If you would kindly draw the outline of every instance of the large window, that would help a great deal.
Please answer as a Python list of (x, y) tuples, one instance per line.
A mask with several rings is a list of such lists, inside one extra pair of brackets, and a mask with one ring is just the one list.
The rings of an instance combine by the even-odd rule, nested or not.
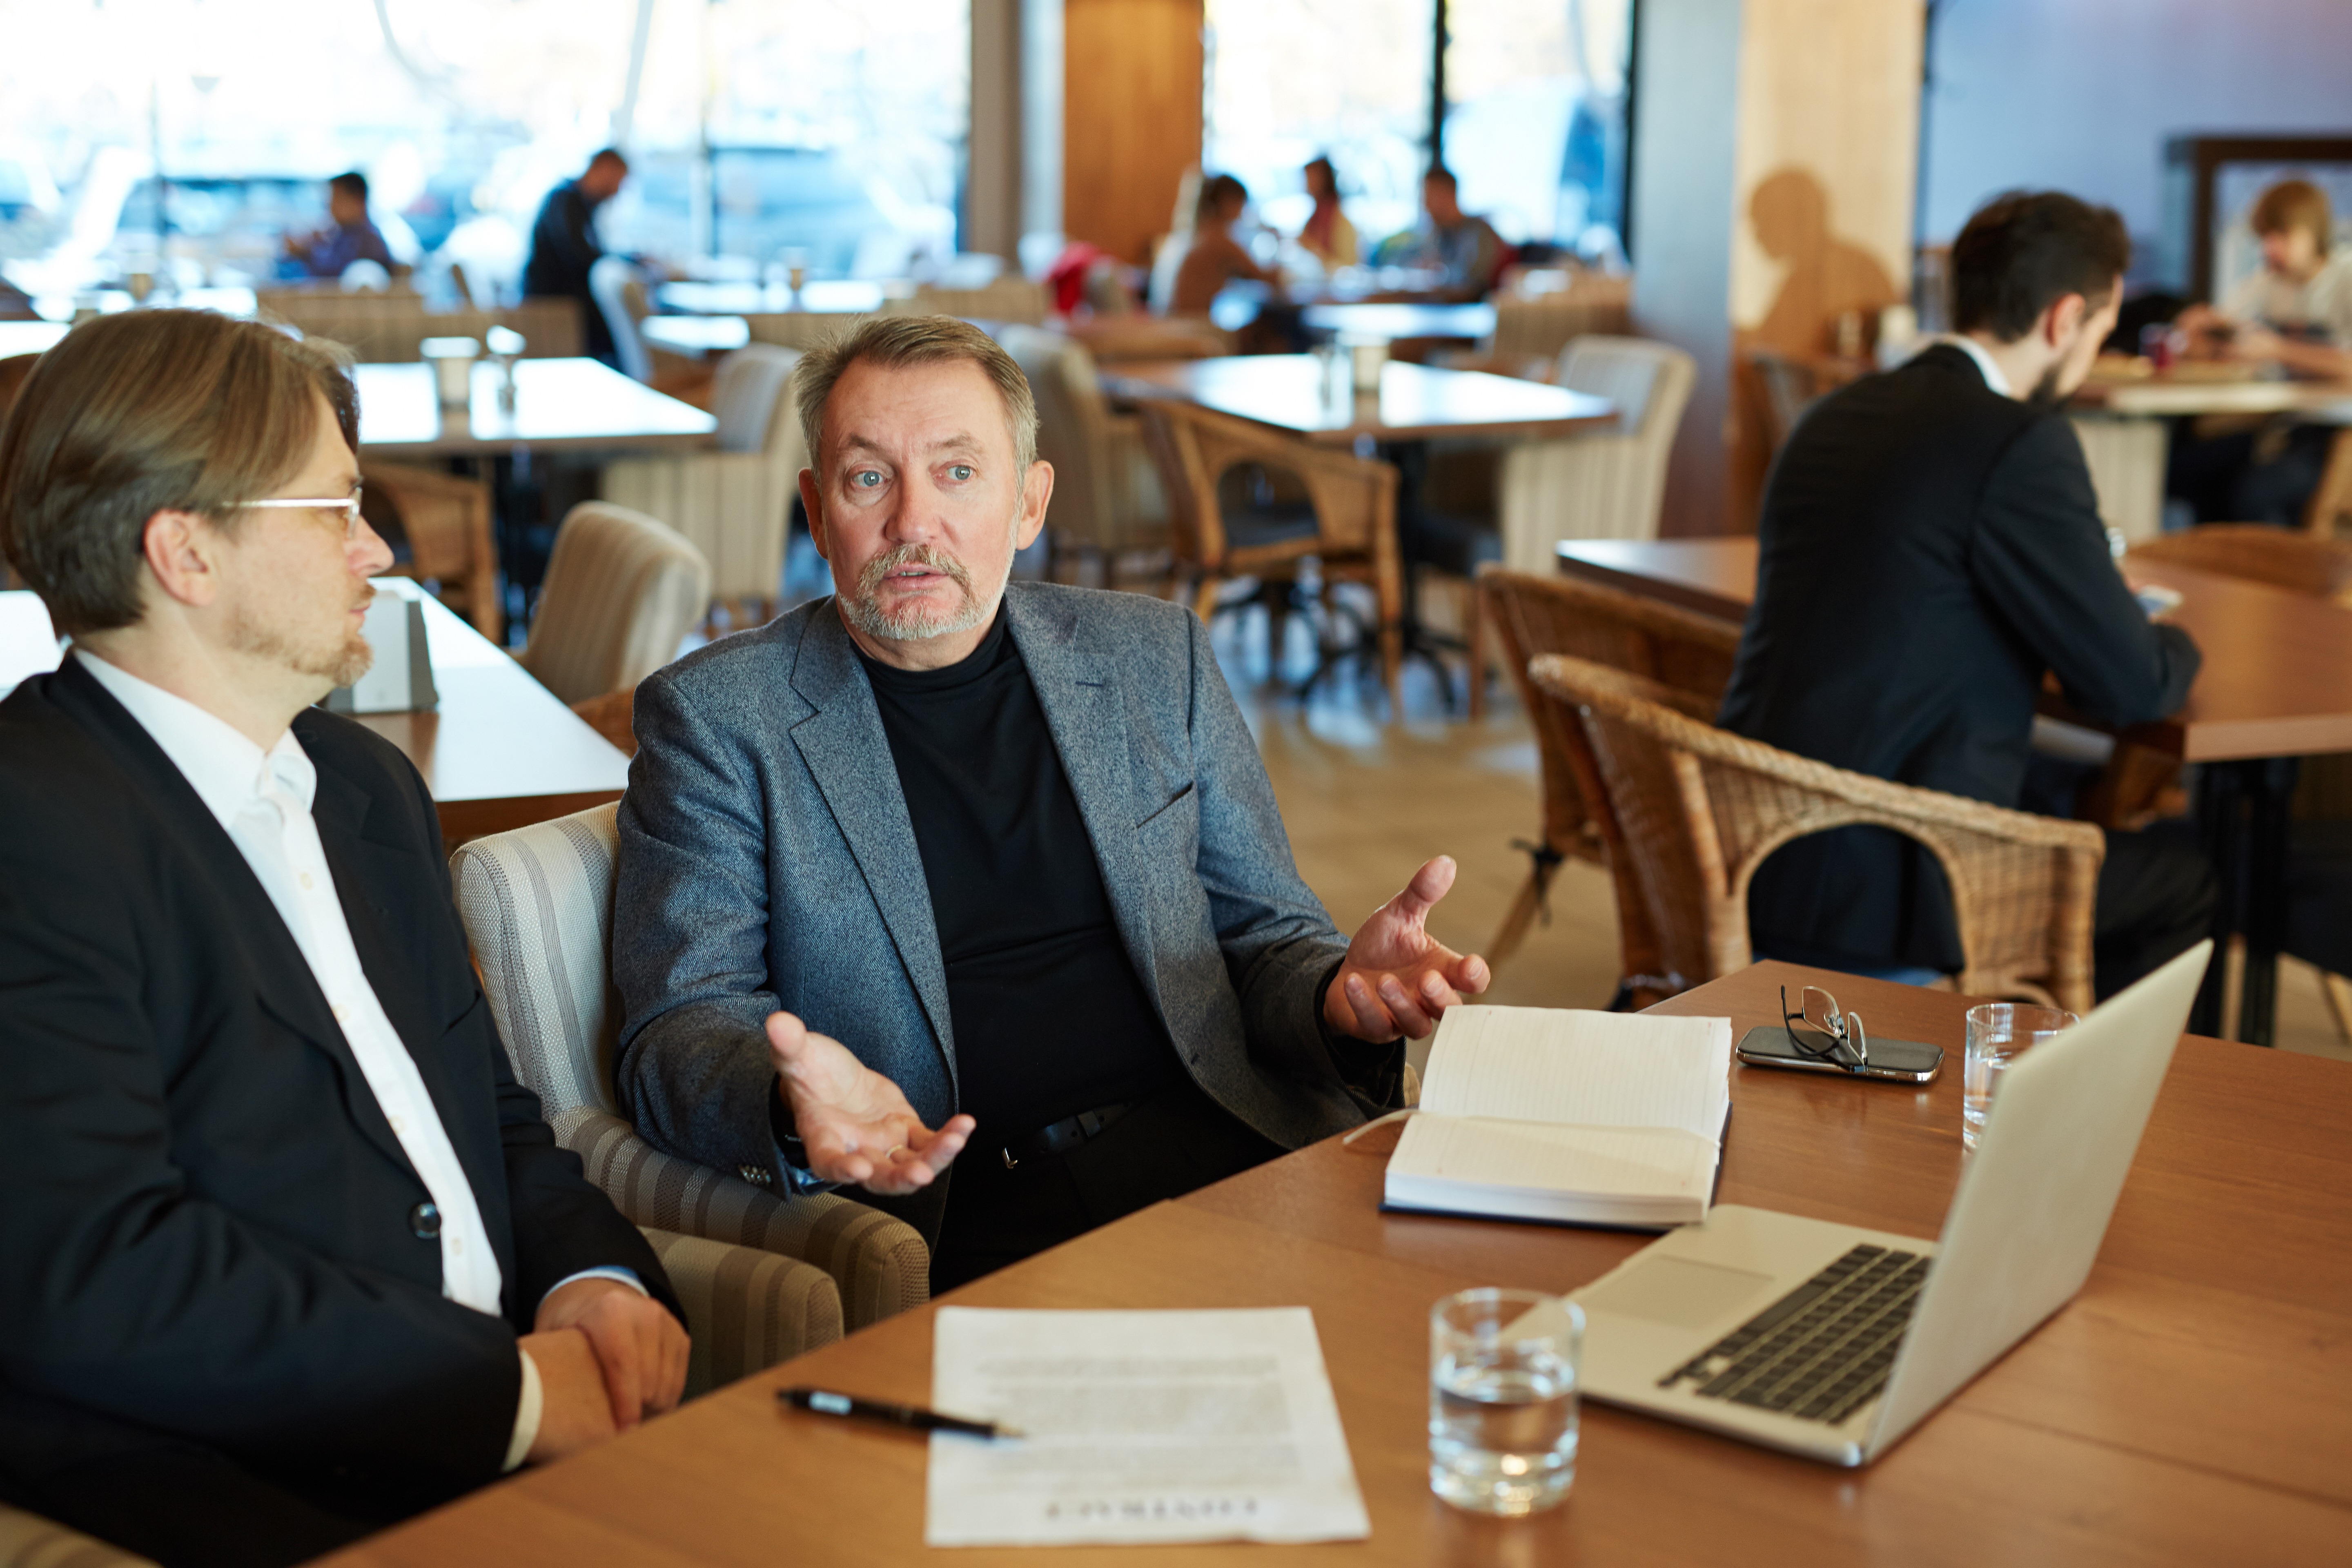
[(1633, 0), (1207, 0), (1208, 41), (1203, 167), (1236, 174), (1251, 188), (1261, 220), (1282, 233), (1295, 233), (1309, 209), (1301, 165), (1321, 152), (1338, 167), (1347, 213), (1369, 248), (1418, 220), (1418, 177), (1429, 162), (1441, 9), (1444, 25), (1443, 160), (1458, 175), (1465, 208), (1486, 216), (1509, 242), (1551, 244), (1594, 258), (1622, 255), (1626, 136), (1626, 81)]
[(0, 267), (29, 290), (72, 289), (121, 271), (163, 268), (187, 282), (266, 280), (283, 229), (323, 218), (322, 178), (353, 166), (370, 174), (375, 215), (395, 253), (430, 278), (461, 259), (478, 285), (519, 275), (530, 221), (544, 194), (608, 140), (626, 142), (636, 175), (601, 218), (608, 244), (680, 258), (731, 247), (759, 261), (800, 247), (816, 271), (903, 270), (913, 253), (952, 249), (969, 100), (968, 0), (653, 0), (638, 55), (639, 0), (0, 0)]

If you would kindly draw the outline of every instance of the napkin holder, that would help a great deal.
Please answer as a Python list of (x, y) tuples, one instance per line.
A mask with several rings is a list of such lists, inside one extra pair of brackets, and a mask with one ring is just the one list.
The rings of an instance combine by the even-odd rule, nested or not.
[(434, 710), (438, 704), (420, 586), (405, 579), (378, 579), (373, 583), (378, 592), (367, 613), (362, 631), (375, 655), (370, 669), (351, 686), (335, 688), (323, 704), (331, 711), (357, 715)]

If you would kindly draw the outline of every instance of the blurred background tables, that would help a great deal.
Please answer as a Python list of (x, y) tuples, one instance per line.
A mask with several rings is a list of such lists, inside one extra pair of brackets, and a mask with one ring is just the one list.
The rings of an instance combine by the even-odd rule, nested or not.
[(649, 315), (637, 323), (647, 346), (690, 358), (698, 359), (730, 353), (744, 346), (751, 341), (750, 323), (740, 315)]
[[(707, 280), (682, 279), (656, 285), (653, 294), (661, 310), (684, 314), (738, 316), (793, 311), (842, 314), (867, 313), (879, 310), (892, 289), (883, 282), (860, 279), (811, 279), (796, 291), (784, 283), (764, 283), (749, 280)], [(900, 293), (912, 293), (911, 285), (901, 285)]]
[(415, 458), (502, 454), (524, 447), (539, 452), (706, 447), (714, 445), (718, 422), (712, 415), (640, 384), (591, 359), (522, 359), (515, 364), (516, 406), (510, 414), (499, 406), (497, 371), (484, 363), (473, 367), (472, 403), (465, 422), (445, 417), (436, 395), (431, 364), (362, 364), (353, 367), (362, 405), (362, 445), (363, 457)]
[(1378, 393), (1353, 393), (1344, 361), (1335, 367), (1318, 355), (1247, 355), (1126, 365), (1102, 373), (1107, 393), (1129, 402), (1173, 397), (1297, 434), (1318, 445), (1353, 447), (1360, 438), (1390, 444), (1447, 437), (1546, 437), (1617, 420), (1619, 411), (1606, 399), (1515, 378), (1395, 363), (1384, 363)]

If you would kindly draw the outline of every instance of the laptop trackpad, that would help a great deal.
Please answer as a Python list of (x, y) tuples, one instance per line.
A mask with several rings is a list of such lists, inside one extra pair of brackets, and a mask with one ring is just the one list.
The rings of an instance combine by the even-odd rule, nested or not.
[(1670, 1257), (1652, 1257), (1578, 1297), (1588, 1309), (1685, 1328), (1704, 1328), (1752, 1300), (1761, 1306), (1760, 1298), (1774, 1282), (1774, 1276)]

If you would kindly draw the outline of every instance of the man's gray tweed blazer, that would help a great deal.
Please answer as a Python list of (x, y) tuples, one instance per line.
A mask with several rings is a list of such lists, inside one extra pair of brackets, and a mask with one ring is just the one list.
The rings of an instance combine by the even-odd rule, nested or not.
[[(642, 1134), (657, 1146), (729, 1171), (748, 1170), (787, 1187), (769, 1120), (776, 1082), (761, 1025), (771, 1011), (789, 1010), (897, 1082), (929, 1126), (958, 1110), (957, 1060), (942, 959), (915, 837), (870, 686), (830, 598), (688, 655), (645, 681), (635, 697), (638, 752), (620, 811), (614, 971), (625, 1005), (617, 1093)], [(1216, 1100), (1276, 1142), (1293, 1148), (1361, 1122), (1366, 1107), (1342, 1080), (1318, 1004), (1347, 943), (1297, 872), (1262, 762), (1212, 654), (1206, 628), (1187, 608), (1142, 595), (1013, 582), (1003, 605), (1087, 829), (1125, 947), (1192, 1078)], [(980, 1128), (966, 1156), (992, 1155), (999, 1141), (1034, 1130)], [(945, 1195), (938, 1186), (908, 1216), (932, 1234)]]

